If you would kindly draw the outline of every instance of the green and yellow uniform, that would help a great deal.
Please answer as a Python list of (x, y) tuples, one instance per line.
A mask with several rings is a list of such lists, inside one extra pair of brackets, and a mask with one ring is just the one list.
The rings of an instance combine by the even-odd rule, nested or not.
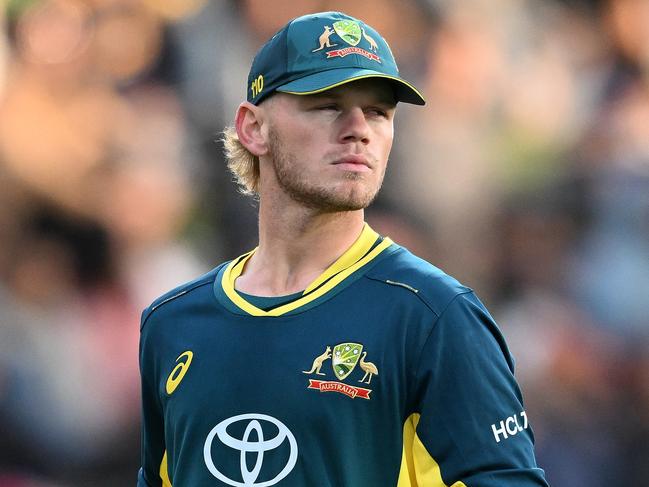
[(171, 485), (178, 487), (221, 486), (408, 487), (519, 487), (546, 486), (543, 471), (535, 466), (533, 438), (513, 371), (513, 361), (497, 325), (472, 290), (366, 226), (357, 242), (302, 293), (277, 300), (257, 299), (237, 292), (234, 284), (251, 252), (220, 266), (204, 276), (159, 298), (143, 313), (140, 358), (143, 400), (143, 463), (137, 487)]

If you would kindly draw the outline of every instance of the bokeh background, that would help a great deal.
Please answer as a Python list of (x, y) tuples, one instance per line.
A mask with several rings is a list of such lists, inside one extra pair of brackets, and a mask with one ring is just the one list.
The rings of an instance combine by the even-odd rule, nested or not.
[(247, 70), (255, 50), (292, 16), (320, 10), (342, 10), (365, 19), (389, 39), (403, 73), (427, 94), (427, 107), (401, 106), (397, 116), (397, 136), (383, 192), (366, 217), (373, 226), (476, 289), (502, 327), (517, 362), (517, 371), (536, 436), (538, 460), (553, 487), (649, 486), (649, 0), (358, 0), (354, 1), (182, 0), (0, 0), (0, 487), (134, 486), (139, 460), (139, 385), (137, 355), (140, 311), (157, 295), (256, 245), (256, 203), (238, 194), (225, 167), (219, 135), (245, 94)]

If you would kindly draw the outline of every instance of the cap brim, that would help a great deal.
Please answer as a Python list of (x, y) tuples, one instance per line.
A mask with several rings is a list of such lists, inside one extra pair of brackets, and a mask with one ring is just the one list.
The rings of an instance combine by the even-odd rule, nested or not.
[(418, 105), (425, 105), (426, 101), (417, 89), (406, 81), (400, 78), (372, 70), (351, 68), (337, 68), (312, 74), (277, 87), (276, 91), (290, 94), (303, 95), (316, 94), (356, 80), (368, 78), (382, 78), (392, 81), (395, 89), (395, 93), (397, 101)]

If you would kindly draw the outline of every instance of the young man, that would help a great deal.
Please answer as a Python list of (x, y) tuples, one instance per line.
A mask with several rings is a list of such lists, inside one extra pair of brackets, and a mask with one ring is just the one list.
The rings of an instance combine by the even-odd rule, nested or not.
[(365, 225), (363, 212), (380, 189), (392, 143), (395, 106), (399, 101), (423, 105), (425, 101), (414, 87), (400, 78), (387, 42), (371, 27), (342, 13), (327, 12), (295, 18), (260, 49), (249, 74), (248, 96), (236, 113), (235, 128), (225, 132), (229, 164), (244, 189), (259, 197), (259, 247), (160, 298), (143, 313), (141, 336), (141, 364), (143, 399), (143, 463), (137, 486), (329, 486), (526, 487), (547, 485), (534, 460), (532, 435), (513, 373), (513, 362), (496, 324), (471, 290)]

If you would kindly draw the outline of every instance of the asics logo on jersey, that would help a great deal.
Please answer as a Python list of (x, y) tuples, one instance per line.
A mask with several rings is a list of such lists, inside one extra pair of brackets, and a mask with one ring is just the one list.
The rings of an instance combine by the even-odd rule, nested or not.
[[(219, 423), (209, 432), (204, 445), (204, 461), (211, 474), (219, 480), (229, 485), (237, 487), (268, 487), (276, 484), (286, 477), (292, 470), (297, 462), (298, 450), (296, 439), (289, 429), (280, 420), (268, 415), (251, 413), (234, 416)], [(241, 480), (231, 479), (218, 470), (213, 459), (213, 443), (216, 436), (221, 444), (240, 452)], [(272, 478), (258, 481), (261, 471), (265, 454), (275, 450), (287, 441), (290, 451), (284, 467)], [(230, 425), (246, 421), (247, 423), (241, 439), (234, 438), (227, 430)], [(262, 423), (271, 423), (278, 432), (273, 438), (266, 440)], [(247, 453), (256, 454), (255, 464), (252, 470), (248, 470)], [(256, 441), (249, 441), (254, 430)]]
[(186, 374), (193, 359), (193, 351), (184, 351), (176, 360), (177, 364), (169, 375), (166, 384), (166, 392), (170, 395), (174, 392)]

